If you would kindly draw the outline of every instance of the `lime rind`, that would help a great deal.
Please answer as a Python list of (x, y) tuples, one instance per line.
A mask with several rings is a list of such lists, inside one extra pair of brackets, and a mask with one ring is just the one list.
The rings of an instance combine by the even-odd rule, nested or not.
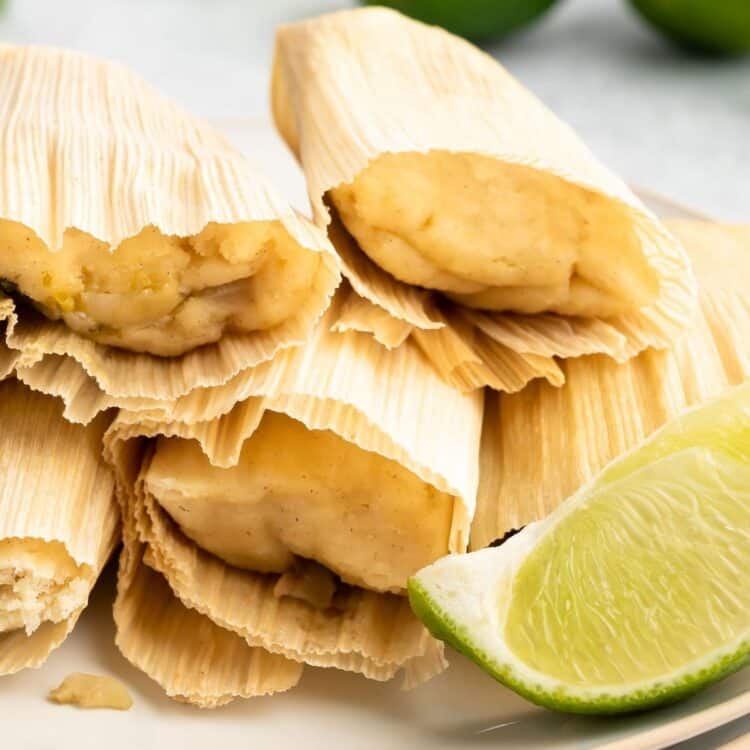
[(591, 715), (614, 715), (644, 710), (673, 703), (694, 694), (750, 664), (750, 635), (745, 636), (737, 643), (725, 648), (723, 654), (710, 654), (702, 659), (708, 666), (698, 666), (672, 680), (655, 680), (642, 687), (630, 688), (626, 686), (620, 691), (603, 689), (571, 690), (544, 675), (519, 674), (520, 663), (514, 664), (510, 661), (499, 661), (486, 650), (475, 645), (472, 625), (462, 624), (432, 597), (429, 590), (416, 576), (409, 579), (408, 592), (411, 608), (434, 637), (444, 642), (476, 663), (496, 680), (533, 703), (558, 712)]

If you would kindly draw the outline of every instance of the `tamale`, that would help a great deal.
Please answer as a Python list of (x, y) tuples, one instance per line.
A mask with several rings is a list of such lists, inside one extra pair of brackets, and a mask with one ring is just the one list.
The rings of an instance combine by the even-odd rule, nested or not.
[[(277, 33), (272, 88), (272, 104), (276, 126), (303, 166), (316, 222), (328, 229), (355, 293), (382, 312), (378, 315), (364, 304), (348, 306), (341, 327), (371, 332), (386, 346), (397, 346), (407, 329), (444, 377), (463, 390), (485, 385), (504, 391), (517, 391), (535, 376), (559, 384), (564, 376), (554, 359), (602, 352), (622, 362), (648, 347), (668, 347), (688, 322), (695, 305), (694, 281), (682, 247), (617, 176), (604, 169), (572, 131), (518, 83), (497, 62), (460, 38), (379, 7), (336, 13), (280, 27)], [(403, 331), (396, 337), (381, 313), (399, 320)]]
[(267, 410), (253, 434), (244, 442), (238, 463), (230, 468), (213, 466), (196, 441), (161, 436), (156, 441), (153, 457), (144, 473), (144, 490), (170, 515), (187, 537), (233, 566), (255, 571), (283, 573), (293, 570), (297, 558), (315, 560), (330, 569), (345, 582), (377, 591), (403, 593), (407, 577), (447, 552), (453, 513), (454, 496), (440, 491), (394, 461), (354, 445), (329, 430), (311, 430), (285, 414)]
[(700, 288), (700, 306), (686, 335), (667, 351), (647, 351), (622, 366), (600, 355), (565, 361), (566, 386), (556, 389), (543, 382), (534, 383), (519, 394), (488, 394), (484, 420), (477, 512), (471, 534), (471, 549), (479, 549), (534, 521), (543, 518), (617, 456), (630, 449), (685, 408), (718, 395), (727, 387), (750, 378), (750, 305), (744, 284), (750, 273), (750, 228), (676, 219), (667, 225), (682, 241), (694, 265)]
[(56, 399), (33, 392), (12, 378), (0, 383), (0, 589), (0, 674), (13, 673), (25, 667), (38, 667), (67, 636), (87, 602), (90, 591), (119, 538), (119, 516), (112, 473), (101, 457), (101, 441), (110, 417), (102, 415), (86, 427), (70, 424), (62, 418), (62, 406)]
[[(407, 577), (428, 561), (465, 548), (476, 488), (482, 403), (479, 393), (462, 394), (442, 381), (411, 342), (389, 353), (369, 335), (328, 331), (343, 302), (339, 299), (306, 346), (288, 352), (219, 388), (194, 392), (164, 408), (147, 413), (120, 412), (105, 438), (107, 457), (115, 467), (124, 513), (126, 548), (137, 545), (147, 567), (161, 574), (185, 612), (202, 615), (224, 634), (241, 637), (248, 645), (297, 662), (356, 671), (377, 680), (391, 679), (402, 667), (409, 685), (425, 679), (443, 668), (442, 650), (411, 613), (404, 592)], [(128, 638), (128, 624), (120, 614), (118, 639)], [(123, 584), (120, 599), (129, 593)]]
[(17, 376), (38, 386), (65, 359), (117, 406), (174, 398), (196, 387), (223, 383), (239, 372), (270, 358), (281, 348), (302, 343), (325, 308), (339, 280), (338, 262), (323, 233), (290, 207), (222, 135), (160, 95), (127, 68), (75, 52), (39, 47), (0, 48), (0, 109), (4, 115), (0, 138), (6, 158), (0, 171), (0, 240), (0, 292), (13, 303), (1, 302), (7, 347), (18, 353)]

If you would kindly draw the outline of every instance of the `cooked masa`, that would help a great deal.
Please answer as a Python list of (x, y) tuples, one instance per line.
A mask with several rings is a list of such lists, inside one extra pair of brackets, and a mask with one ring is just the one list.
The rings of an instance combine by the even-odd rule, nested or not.
[(209, 223), (199, 234), (188, 237), (166, 235), (151, 225), (113, 249), (85, 231), (66, 229), (61, 248), (51, 249), (29, 228), (17, 222), (4, 220), (0, 222), (0, 275), (50, 319), (61, 320), (76, 332), (101, 343), (162, 356), (174, 356), (220, 339), (225, 332), (246, 332), (272, 328), (294, 315), (311, 288), (319, 269), (320, 255), (299, 246), (278, 221), (229, 224)]
[(437, 490), (398, 463), (348, 442), (329, 430), (308, 430), (302, 423), (280, 413), (266, 412), (257, 431), (244, 443), (238, 463), (230, 468), (213, 467), (196, 441), (160, 436), (145, 476), (145, 487), (196, 544), (232, 565), (255, 571), (281, 573), (292, 570), (298, 557), (318, 562), (337, 574), (343, 581), (377, 591), (403, 592), (409, 575), (448, 552), (454, 497)]
[(627, 208), (608, 198), (543, 171), (476, 154), (432, 151), (381, 154), (351, 181), (330, 191), (330, 198), (344, 224), (366, 254), (383, 269), (405, 283), (438, 290), (465, 305), (488, 310), (608, 317), (650, 304), (658, 294), (658, 278), (645, 257)]

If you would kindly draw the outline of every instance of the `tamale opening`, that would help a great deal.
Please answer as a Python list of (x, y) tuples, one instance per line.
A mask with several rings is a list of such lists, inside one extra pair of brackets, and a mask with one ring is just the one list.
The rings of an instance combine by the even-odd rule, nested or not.
[(321, 257), (301, 247), (279, 222), (209, 223), (199, 234), (186, 237), (165, 234), (151, 225), (113, 249), (90, 234), (73, 228), (64, 231), (62, 248), (51, 250), (29, 227), (14, 221), (0, 221), (0, 242), (5, 247), (0, 257), (0, 275), (6, 286), (33, 303), (48, 319), (61, 320), (77, 333), (98, 342), (140, 352), (173, 357), (197, 347), (218, 341), (225, 332), (244, 332), (269, 329), (294, 316), (305, 296), (311, 293)]
[(90, 588), (90, 580), (96, 576), (89, 566), (77, 564), (60, 541), (29, 538), (0, 538), (0, 634), (22, 628), (29, 634), (36, 630), (43, 621), (61, 622), (74, 614), (85, 600)]
[(62, 417), (63, 405), (59, 400), (30, 390), (12, 378), (0, 382), (0, 581), (0, 675), (40, 665), (70, 632), (87, 602), (90, 591), (119, 538), (119, 515), (114, 493), (114, 476), (101, 457), (102, 437), (112, 415), (101, 415), (88, 426), (70, 424)]
[[(144, 473), (144, 487), (197, 545), (235, 567), (266, 573), (294, 574), (301, 570), (316, 591), (326, 584), (311, 574), (308, 560), (325, 567), (345, 583), (380, 592), (403, 593), (409, 575), (449, 552), (455, 497), (432, 486), (395, 461), (346, 441), (331, 430), (310, 430), (301, 422), (279, 412), (266, 411), (257, 430), (245, 442), (236, 465), (224, 468), (212, 465), (195, 440), (159, 436), (152, 459)], [(291, 585), (288, 579), (282, 593), (293, 596), (303, 587)]]
[(434, 150), (427, 152), (384, 153), (371, 161), (351, 182), (332, 189), (327, 196), (358, 245), (380, 267), (403, 282), (437, 290), (470, 307), (498, 311), (608, 317), (649, 305), (658, 295), (659, 282), (642, 249), (628, 208), (612, 199), (565, 180), (549, 172), (477, 154)]

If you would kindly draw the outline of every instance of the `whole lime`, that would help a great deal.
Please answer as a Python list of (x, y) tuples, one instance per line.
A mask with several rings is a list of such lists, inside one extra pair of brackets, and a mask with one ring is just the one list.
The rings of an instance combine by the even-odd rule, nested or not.
[(750, 51), (750, 0), (629, 0), (642, 16), (678, 44), (701, 51), (717, 54), (738, 54)]
[(390, 7), (418, 20), (431, 24), (438, 25), (454, 33), (475, 41), (483, 41), (500, 38), (525, 26), (542, 14), (557, 1), (555, 0), (366, 0), (366, 4)]

